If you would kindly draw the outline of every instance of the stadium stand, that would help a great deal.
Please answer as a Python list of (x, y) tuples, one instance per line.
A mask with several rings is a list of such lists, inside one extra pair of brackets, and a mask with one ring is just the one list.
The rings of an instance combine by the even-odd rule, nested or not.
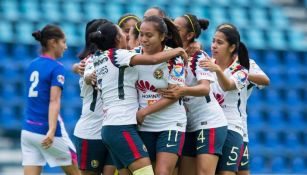
[[(85, 23), (92, 18), (106, 17), (115, 22), (124, 13), (136, 13), (141, 19), (146, 8), (153, 6), (159, 6), (165, 9), (170, 17), (179, 16), (186, 12), (191, 12), (201, 17), (210, 19), (210, 25), (207, 31), (198, 39), (205, 46), (205, 50), (209, 51), (212, 36), (217, 25), (222, 22), (230, 22), (237, 26), (242, 34), (242, 39), (249, 49), (251, 58), (255, 59), (271, 79), (271, 86), (261, 92), (255, 89), (248, 102), (248, 123), (250, 135), (251, 172), (256, 174), (267, 173), (298, 173), (307, 174), (307, 168), (307, 55), (307, 33), (292, 26), (287, 16), (278, 4), (273, 4), (268, 0), (235, 0), (231, 1), (225, 0), (160, 0), (148, 2), (144, 0), (127, 1), (121, 0), (108, 1), (104, 0), (73, 0), (69, 1), (59, 0), (0, 0), (0, 55), (1, 59), (0, 66), (0, 138), (9, 138), (18, 143), (24, 107), (24, 75), (27, 65), (38, 53), (39, 49), (36, 45), (31, 33), (47, 23), (59, 24), (67, 34), (68, 50), (61, 60), (67, 69), (67, 79), (63, 96), (62, 114), (70, 135), (81, 112), (81, 100), (79, 96), (78, 76), (73, 74), (70, 70), (73, 63), (78, 61), (76, 56), (83, 44)], [(8, 159), (8, 162), (0, 161), (0, 173), (9, 171), (6, 167), (16, 167), (20, 166), (15, 160)], [(18, 144), (13, 148), (9, 143), (6, 147), (1, 140), (0, 149), (0, 157), (9, 155), (4, 152), (19, 150)], [(307, 0), (293, 0), (292, 6), (307, 8)], [(44, 172), (57, 173), (61, 171), (46, 166)]]

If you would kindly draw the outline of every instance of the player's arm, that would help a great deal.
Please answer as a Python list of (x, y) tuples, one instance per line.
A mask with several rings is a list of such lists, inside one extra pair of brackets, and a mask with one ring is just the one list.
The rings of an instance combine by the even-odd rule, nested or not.
[(149, 55), (139, 54), (135, 55), (131, 58), (130, 65), (152, 65), (157, 64), (168, 61), (168, 60), (180, 55), (181, 56), (185, 59), (188, 59), (188, 57), (184, 49), (182, 48), (174, 48), (176, 49), (172, 49), (154, 54), (153, 55)]
[[(137, 116), (138, 124), (142, 124), (146, 116), (159, 111), (178, 101), (179, 98), (171, 98), (173, 99), (163, 97), (154, 103), (141, 109), (137, 112)], [(169, 84), (168, 88), (173, 88), (173, 86), (178, 86), (176, 85)]]
[(199, 82), (198, 80), (198, 85), (190, 87), (188, 86), (178, 86), (174, 87), (171, 89), (161, 89), (160, 92), (163, 96), (164, 97), (174, 99), (172, 98), (178, 99), (179, 97), (186, 96), (194, 96), (198, 97), (201, 96), (205, 96), (209, 95), (210, 89), (210, 82), (207, 80), (200, 80)]
[(49, 105), (48, 120), (49, 128), (45, 138), (44, 139), (42, 143), (43, 147), (47, 149), (48, 148), (52, 145), (56, 129), (57, 125), (58, 116), (59, 114), (61, 101), (61, 97), (62, 89), (58, 86), (52, 86), (50, 92), (50, 100)]
[(258, 85), (268, 86), (270, 83), (270, 79), (264, 74), (249, 74), (248, 79), (250, 81)]

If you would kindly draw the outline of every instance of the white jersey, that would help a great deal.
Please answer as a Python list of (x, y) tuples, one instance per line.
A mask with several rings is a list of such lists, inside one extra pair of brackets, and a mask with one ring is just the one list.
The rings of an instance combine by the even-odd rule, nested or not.
[[(264, 86), (258, 85), (252, 82), (248, 81), (247, 84), (247, 86), (243, 88), (240, 94), (241, 101), (240, 108), (241, 113), (243, 122), (243, 140), (244, 142), (248, 142), (248, 136), (247, 119), (247, 112), (246, 114), (247, 101), (251, 94), (254, 86), (255, 86), (260, 89), (264, 88)], [(262, 70), (256, 63), (254, 60), (250, 59), (250, 66), (249, 73), (251, 74), (266, 75)]]
[[(248, 75), (248, 71), (244, 67), (240, 65), (238, 60), (235, 60), (229, 67), (224, 70), (224, 75), (235, 82), (236, 88), (235, 90), (227, 91), (223, 91), (218, 82), (212, 83), (211, 86), (212, 89), (215, 97), (221, 106), (226, 117), (228, 122), (228, 129), (236, 132), (242, 135), (243, 137), (243, 123), (240, 108), (239, 110), (240, 102), (240, 92), (246, 85)], [(215, 75), (217, 81), (217, 77), (215, 73)]]
[(137, 123), (136, 118), (136, 113), (138, 109), (137, 91), (135, 87), (135, 84), (138, 78), (138, 72), (134, 67), (130, 67), (130, 62), (132, 57), (137, 54), (133, 51), (130, 51), (122, 49), (108, 49), (110, 50), (96, 52), (93, 58), (97, 79), (97, 84), (100, 91), (101, 89), (101, 95), (103, 103), (103, 111), (104, 113), (103, 126), (108, 125), (129, 125)]
[[(157, 90), (157, 89), (162, 88), (167, 88), (169, 84), (177, 84), (183, 86), (185, 82), (185, 75), (184, 62), (182, 58), (178, 56), (166, 62), (156, 65), (136, 66), (139, 72), (139, 78), (137, 82), (137, 87), (138, 91), (140, 108), (144, 108), (158, 101), (161, 97)], [(178, 101), (159, 111), (149, 115), (145, 117), (144, 123), (139, 127), (139, 131), (147, 131), (156, 132), (168, 130), (175, 130), (184, 132), (186, 128), (186, 124), (187, 120), (185, 110), (181, 100)], [(142, 49), (143, 48), (139, 47), (135, 49), (137, 53), (142, 53)], [(169, 47), (165, 47), (164, 50), (170, 49)]]
[[(192, 96), (188, 96), (184, 97), (184, 103), (186, 108), (187, 116), (187, 131), (190, 132), (196, 131), (202, 129), (216, 128), (218, 127), (227, 126), (227, 120), (222, 110), (214, 96), (211, 89), (208, 96), (196, 97)], [(204, 68), (200, 68), (199, 61), (206, 58), (205, 55), (207, 54), (203, 51), (198, 51), (190, 58), (189, 63), (187, 70), (186, 83), (187, 86), (194, 86), (198, 85), (198, 81), (203, 80), (208, 80), (212, 84), (215, 80), (213, 73)]]
[(81, 93), (80, 95), (83, 100), (82, 101), (82, 112), (80, 118), (77, 123), (74, 131), (74, 135), (80, 138), (85, 139), (101, 139), (101, 130), (103, 118), (102, 101), (100, 97), (100, 91), (96, 89), (93, 85), (89, 85), (85, 83), (84, 78), (86, 76), (87, 76), (91, 74), (95, 71), (94, 69), (92, 56), (85, 59), (85, 65), (86, 65), (84, 73), (84, 77), (82, 77), (81, 77), (79, 82), (80, 86)]

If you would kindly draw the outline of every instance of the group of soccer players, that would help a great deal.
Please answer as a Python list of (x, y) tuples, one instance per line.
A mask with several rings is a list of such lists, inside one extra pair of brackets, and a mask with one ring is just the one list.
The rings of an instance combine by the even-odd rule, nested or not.
[(247, 100), (254, 86), (261, 88), (269, 84), (269, 79), (254, 61), (249, 58), (247, 49), (240, 39), (240, 34), (234, 25), (225, 23), (218, 26), (212, 40), (211, 47), (212, 58), (202, 48), (202, 44), (196, 41), (202, 31), (207, 29), (209, 20), (199, 19), (194, 14), (185, 14), (172, 20), (167, 18), (163, 10), (154, 6), (145, 12), (143, 20), (132, 14), (123, 15), (115, 24), (106, 19), (96, 19), (87, 23), (85, 31), (85, 48), (79, 55), (80, 61), (73, 66), (73, 71), (80, 74), (80, 86), (82, 102), (82, 113), (74, 131), (74, 146), (68, 137), (59, 113), (61, 94), (65, 78), (63, 66), (57, 60), (67, 48), (65, 34), (58, 26), (48, 25), (32, 34), (42, 47), (42, 55), (32, 61), (26, 74), (28, 96), (25, 120), (21, 138), (23, 158), (24, 174), (40, 174), (47, 161), (50, 166), (61, 166), (66, 174), (81, 174), (85, 175), (96, 174), (113, 175), (117, 168), (119, 175), (170, 175), (174, 174), (185, 175), (237, 174), (244, 175), (249, 174), (248, 161), (246, 109)]

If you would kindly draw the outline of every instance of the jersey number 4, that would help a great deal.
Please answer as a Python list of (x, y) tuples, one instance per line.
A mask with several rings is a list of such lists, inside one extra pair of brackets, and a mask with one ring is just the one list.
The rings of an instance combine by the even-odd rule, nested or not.
[(30, 82), (32, 82), (30, 87), (29, 90), (28, 97), (37, 97), (38, 95), (38, 91), (35, 91), (34, 88), (36, 88), (37, 84), (38, 86), (39, 80), (39, 72), (37, 71), (33, 71), (31, 74), (30, 78)]

